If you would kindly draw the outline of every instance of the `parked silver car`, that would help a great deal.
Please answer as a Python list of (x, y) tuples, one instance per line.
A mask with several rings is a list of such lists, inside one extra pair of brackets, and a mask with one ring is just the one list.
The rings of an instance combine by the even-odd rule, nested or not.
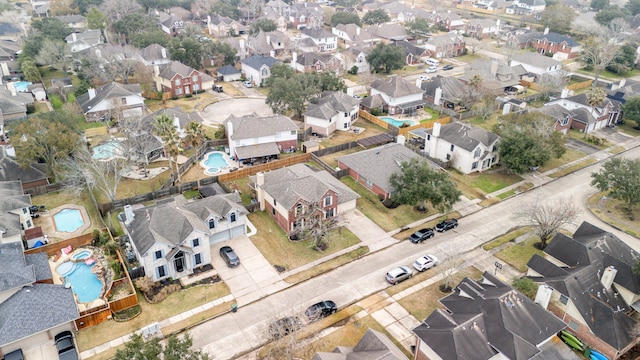
[(405, 266), (401, 266), (391, 270), (387, 272), (386, 277), (385, 276), (386, 281), (393, 285), (403, 281), (412, 277), (412, 271), (409, 267)]

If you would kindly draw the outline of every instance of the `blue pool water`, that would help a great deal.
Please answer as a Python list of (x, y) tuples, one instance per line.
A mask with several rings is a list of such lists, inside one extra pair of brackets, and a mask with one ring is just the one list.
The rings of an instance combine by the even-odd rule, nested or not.
[(14, 82), (14, 86), (17, 92), (26, 92), (28, 89), (28, 85), (30, 85), (33, 83), (24, 81)]
[(92, 252), (89, 250), (83, 250), (76, 253), (72, 256), (72, 259), (77, 260), (87, 259), (87, 258), (91, 256)]
[(64, 209), (53, 216), (55, 224), (57, 231), (66, 232), (73, 232), (75, 231), (85, 224), (80, 210), (74, 209)]
[(119, 142), (114, 141), (112, 142), (108, 142), (97, 146), (93, 148), (93, 153), (92, 158), (102, 160), (111, 158), (119, 154)]
[(213, 173), (218, 172), (220, 168), (226, 167), (230, 166), (225, 159), (223, 153), (219, 152), (212, 152), (207, 154), (203, 163), (207, 169), (207, 172)]
[(398, 120), (391, 117), (380, 117), (380, 119), (397, 127), (400, 127), (406, 124), (410, 126), (415, 125), (415, 122), (411, 120)]
[(73, 292), (77, 297), (77, 301), (81, 303), (88, 303), (98, 298), (102, 291), (103, 284), (98, 278), (96, 274), (92, 273), (91, 268), (96, 264), (87, 265), (83, 262), (76, 263), (70, 262), (66, 262), (58, 266), (56, 270), (59, 274), (65, 278), (66, 282), (70, 283)]

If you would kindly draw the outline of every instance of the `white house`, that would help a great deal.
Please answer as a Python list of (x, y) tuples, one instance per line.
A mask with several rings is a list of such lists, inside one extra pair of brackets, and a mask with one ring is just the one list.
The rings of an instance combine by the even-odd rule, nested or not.
[(69, 44), (70, 48), (73, 53), (82, 51), (98, 45), (103, 43), (102, 34), (100, 30), (86, 30), (82, 32), (74, 32), (69, 35), (65, 39), (66, 43)]
[(498, 136), (481, 128), (458, 123), (451, 123), (443, 125), (436, 121), (433, 128), (425, 131), (425, 140), (424, 151), (431, 157), (444, 162), (449, 162), (453, 168), (465, 174), (487, 170), (499, 162), (499, 157), (497, 145), (499, 140)]
[[(0, 243), (21, 242), (23, 231), (34, 227), (29, 208), (31, 204), (30, 196), (24, 194), (22, 185), (19, 179), (14, 181), (4, 181), (0, 182)], [(2, 170), (9, 170), (7, 168)]]
[(271, 66), (280, 61), (270, 56), (256, 55), (245, 59), (241, 61), (241, 69), (244, 74), (245, 78), (250, 79), (248, 80), (257, 85), (262, 85), (271, 74)]
[(314, 28), (312, 29), (306, 29), (302, 30), (300, 35), (301, 39), (311, 39), (317, 47), (318, 51), (322, 52), (329, 51), (333, 51), (337, 50), (337, 41), (338, 37), (334, 34), (327, 31), (321, 28)]
[(357, 120), (359, 108), (360, 100), (339, 91), (323, 94), (316, 104), (310, 104), (307, 110), (303, 115), (306, 129), (311, 128), (313, 132), (327, 136), (336, 130), (347, 131), (351, 129), (351, 124)]
[(410, 113), (423, 106), (423, 91), (413, 83), (405, 81), (401, 76), (396, 75), (387, 78), (377, 79), (371, 84), (370, 99), (377, 95), (381, 96), (385, 104), (384, 107), (390, 115), (406, 113)]
[(562, 70), (562, 62), (535, 52), (527, 52), (520, 54), (512, 54), (510, 66), (513, 67), (521, 64), (527, 72), (534, 74), (539, 77), (545, 74), (556, 74)]
[(232, 115), (224, 121), (231, 156), (238, 160), (245, 160), (250, 161), (253, 159), (277, 157), (282, 152), (291, 152), (297, 150), (298, 135), (297, 137), (298, 127), (290, 118), (281, 115), (265, 116), (259, 116), (253, 112), (253, 114), (240, 117), (236, 117)]
[(231, 194), (217, 195), (190, 202), (182, 196), (175, 197), (168, 203), (134, 209), (129, 205), (125, 206), (124, 227), (131, 240), (136, 255), (147, 276), (155, 281), (171, 278), (176, 279), (192, 274), (194, 270), (211, 262), (210, 246), (245, 234), (248, 221), (246, 217), (247, 211), (241, 204), (238, 193)]
[(108, 121), (115, 114), (125, 117), (141, 116), (144, 112), (145, 106), (141, 88), (139, 84), (120, 84), (113, 82), (96, 89), (90, 88), (87, 93), (77, 97), (76, 101), (82, 110), (87, 122), (102, 121)]

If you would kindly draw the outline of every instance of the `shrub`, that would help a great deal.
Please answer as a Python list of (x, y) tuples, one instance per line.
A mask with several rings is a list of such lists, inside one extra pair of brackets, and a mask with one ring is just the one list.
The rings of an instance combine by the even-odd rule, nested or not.
[(190, 94), (187, 94), (186, 93), (185, 98), (190, 98), (194, 95)]
[(358, 66), (355, 65), (347, 72), (352, 75), (356, 75), (357, 74), (359, 69)]
[(531, 299), (535, 299), (536, 293), (537, 293), (538, 285), (532, 280), (525, 277), (513, 280), (512, 286), (523, 294)]
[(370, 108), (370, 113), (375, 116), (379, 116), (383, 113), (381, 109), (377, 108), (372, 108), (371, 110)]
[(53, 94), (51, 95), (50, 96), (50, 100), (51, 104), (55, 111), (56, 110), (61, 110), (63, 105), (63, 101), (62, 100), (58, 95)]

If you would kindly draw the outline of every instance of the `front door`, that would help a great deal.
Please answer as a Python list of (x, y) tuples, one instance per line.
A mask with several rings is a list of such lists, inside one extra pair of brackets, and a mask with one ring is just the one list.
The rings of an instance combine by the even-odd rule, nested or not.
[(183, 252), (181, 251), (179, 252), (178, 252), (174, 258), (174, 265), (177, 273), (178, 271), (179, 273), (184, 271), (185, 263), (185, 257)]

